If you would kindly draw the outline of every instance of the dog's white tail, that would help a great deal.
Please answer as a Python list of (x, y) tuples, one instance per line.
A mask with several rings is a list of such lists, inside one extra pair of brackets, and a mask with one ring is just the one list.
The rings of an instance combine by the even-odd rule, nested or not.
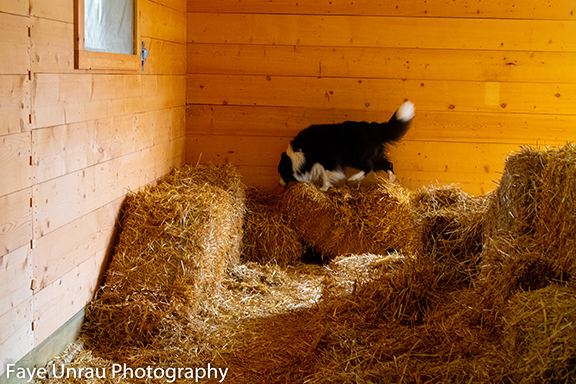
[(409, 101), (407, 101), (403, 104), (402, 104), (396, 112), (396, 118), (398, 121), (405, 122), (412, 120), (415, 114), (415, 108), (413, 103)]

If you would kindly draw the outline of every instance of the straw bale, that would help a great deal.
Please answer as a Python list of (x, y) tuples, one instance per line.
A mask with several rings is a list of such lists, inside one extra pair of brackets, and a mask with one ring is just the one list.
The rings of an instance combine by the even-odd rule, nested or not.
[(576, 215), (575, 211), (576, 203), (576, 145), (568, 144), (560, 149), (546, 151), (547, 165), (544, 169), (542, 177), (542, 186), (537, 205), (538, 214), (535, 226), (535, 232), (540, 244), (543, 253), (549, 255), (556, 271), (576, 275)]
[[(354, 290), (341, 290), (341, 284), (329, 282), (321, 306), (326, 314), (328, 332), (320, 342), (318, 367), (306, 381), (310, 383), (336, 382), (343, 383), (372, 382), (385, 383), (410, 382), (504, 382), (506, 361), (499, 357), (501, 334), (482, 323), (480, 310), (476, 308), (477, 292), (471, 289), (465, 289), (448, 292), (436, 280), (433, 268), (426, 261), (404, 256), (379, 262), (389, 264), (372, 280), (367, 280), (354, 286)], [(365, 254), (362, 259), (372, 266), (363, 265), (365, 270), (375, 269), (374, 259)], [(331, 279), (341, 279), (338, 273), (330, 275)], [(360, 274), (359, 283), (365, 275)], [(360, 259), (351, 262), (357, 265)]]
[[(230, 249), (238, 246), (237, 237), (219, 232), (221, 227), (238, 228), (238, 223), (218, 216), (214, 207), (239, 204), (231, 184), (222, 184), (221, 176), (190, 176), (187, 185), (168, 177), (156, 187), (168, 184), (179, 191), (139, 211), (128, 200), (123, 230), (107, 281), (99, 297), (88, 307), (87, 350), (76, 352), (72, 364), (106, 366), (123, 360), (136, 367), (151, 364), (175, 367), (195, 366), (207, 363), (230, 369), (227, 381), (237, 383), (360, 383), (436, 382), (449, 383), (524, 383), (571, 382), (576, 380), (576, 284), (569, 279), (574, 272), (575, 195), (574, 147), (568, 146), (560, 150), (536, 151), (526, 147), (509, 158), (496, 192), (475, 198), (454, 187), (428, 187), (412, 192), (386, 180), (357, 188), (342, 186), (323, 192), (311, 184), (296, 184), (279, 193), (248, 189), (243, 263), (230, 262)], [(316, 250), (329, 260), (323, 265), (301, 263), (296, 254)], [(302, 248), (286, 257), (278, 250), (271, 249), (294, 239)], [(186, 268), (190, 248), (201, 258)], [(210, 233), (187, 236), (191, 230)], [(50, 384), (61, 384), (59, 380), (46, 380)], [(173, 241), (173, 251), (164, 247)]]
[(346, 185), (323, 192), (315, 185), (304, 183), (292, 184), (281, 197), (280, 210), (289, 218), (291, 227), (296, 230), (304, 243), (312, 247), (326, 258), (331, 259), (341, 255), (360, 254), (364, 253), (383, 254), (390, 249), (406, 249), (410, 246), (415, 230), (414, 220), (409, 205), (409, 192), (398, 184), (391, 183), (382, 177), (377, 184), (352, 188)]
[(246, 197), (246, 185), (243, 183), (241, 175), (233, 165), (229, 164), (215, 166), (211, 165), (206, 166), (200, 165), (194, 166), (186, 165), (176, 168), (161, 179), (161, 182), (173, 185), (177, 187), (196, 186), (208, 184), (221, 189), (229, 194), (231, 200), (231, 204), (228, 208), (228, 217), (231, 222), (231, 230), (228, 234), (230, 244), (228, 252), (228, 261), (229, 265), (238, 265), (241, 253), (243, 231), (242, 229), (244, 216), (246, 209), (245, 205)]
[(303, 382), (305, 377), (313, 371), (316, 363), (316, 351), (319, 343), (325, 332), (322, 314), (317, 308), (308, 309), (263, 317), (256, 317), (238, 325), (241, 329), (231, 341), (232, 345), (229, 352), (223, 355), (224, 360), (228, 361), (231, 373), (230, 382), (237, 383), (278, 383)]
[(254, 187), (250, 187), (247, 191), (246, 198), (246, 212), (244, 222), (244, 231), (242, 255), (245, 260), (263, 263), (274, 262), (280, 265), (293, 263), (302, 257), (305, 249), (297, 233), (289, 224), (287, 217), (279, 210), (278, 205), (280, 194)]
[(504, 334), (505, 346), (512, 361), (512, 369), (514, 382), (527, 382), (567, 383), (576, 381), (576, 287), (573, 283), (568, 285), (552, 284), (544, 288), (532, 291), (518, 292), (511, 300), (504, 314), (504, 319), (506, 326)]
[[(161, 335), (169, 338), (180, 329), (194, 322), (202, 298), (218, 295), (221, 289), (225, 269), (238, 258), (242, 227), (241, 220), (243, 209), (243, 188), (235, 181), (237, 174), (230, 169), (214, 167), (191, 168), (187, 167), (173, 172), (155, 186), (149, 187), (126, 198), (118, 243), (106, 276), (106, 281), (97, 298), (87, 307), (85, 334), (102, 350), (113, 351), (119, 346), (146, 346)], [(228, 190), (211, 184), (211, 177)]]
[(576, 201), (576, 151), (573, 145), (569, 144), (559, 149), (537, 150), (527, 147), (507, 158), (503, 174), (488, 212), (484, 230), (484, 239), (479, 288), (485, 291), (486, 305), (493, 308), (501, 307), (508, 297), (519, 289), (529, 290), (542, 288), (554, 280), (566, 280), (575, 272), (576, 264), (575, 244), (576, 218), (573, 211)]
[(442, 187), (423, 187), (416, 191), (412, 199), (413, 207), (419, 228), (418, 236), (415, 240), (418, 252), (424, 257), (430, 259), (435, 266), (438, 279), (448, 285), (457, 286), (464, 284), (469, 284), (478, 272), (478, 265), (482, 248), (483, 225), (488, 207), (491, 200), (490, 195), (475, 197), (467, 194), (458, 187), (454, 186), (446, 186)]

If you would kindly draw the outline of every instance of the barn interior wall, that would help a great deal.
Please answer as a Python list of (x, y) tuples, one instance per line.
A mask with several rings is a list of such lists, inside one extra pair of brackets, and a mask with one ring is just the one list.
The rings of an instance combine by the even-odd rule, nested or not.
[(232, 0), (208, 1), (188, 0), (187, 87), (187, 162), (231, 162), (240, 167), (247, 184), (274, 187), (278, 181), (276, 167), (281, 153), (298, 131), (313, 123), (326, 123), (350, 120), (387, 121), (404, 99), (415, 102), (416, 116), (413, 126), (402, 142), (389, 150), (400, 182), (412, 187), (433, 184), (458, 184), (467, 192), (477, 195), (493, 190), (500, 177), (505, 157), (522, 145), (561, 145), (576, 138), (576, 70), (576, 19), (574, 2), (557, 2), (497, 0), (469, 1), (417, 0), (395, 1), (304, 1)]
[(187, 163), (231, 162), (240, 168), (247, 184), (274, 187), (278, 180), (276, 168), (279, 155), (298, 131), (311, 124), (355, 120), (386, 121), (405, 98), (415, 102), (418, 116), (404, 141), (389, 151), (400, 180), (411, 188), (432, 183), (459, 183), (468, 193), (481, 194), (493, 189), (500, 176), (505, 156), (522, 145), (560, 145), (576, 137), (576, 24), (573, 1), (556, 2), (496, 0), (446, 2), (439, 0), (374, 1), (166, 0), (141, 0), (141, 34), (151, 54), (142, 73), (81, 71), (74, 69), (73, 0), (4, 0), (0, 2), (0, 208), (0, 375), (8, 362), (19, 359), (44, 342), (84, 307), (93, 294), (110, 250), (119, 208), (126, 193), (156, 180), (174, 166)]
[(149, 53), (143, 72), (88, 71), (74, 69), (74, 0), (1, 0), (0, 6), (0, 192), (0, 375), (4, 372), (8, 363), (14, 363), (45, 341), (58, 329), (77, 314), (93, 296), (110, 250), (120, 206), (127, 192), (148, 184), (184, 162), (185, 141), (186, 45), (186, 2), (182, 0), (140, 0), (140, 31)]

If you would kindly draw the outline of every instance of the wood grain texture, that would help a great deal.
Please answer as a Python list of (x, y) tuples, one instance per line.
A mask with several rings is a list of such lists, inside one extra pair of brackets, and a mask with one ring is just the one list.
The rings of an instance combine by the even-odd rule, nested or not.
[[(517, 114), (420, 111), (417, 106), (415, 119), (411, 128), (405, 136), (405, 140), (462, 142), (471, 141), (479, 143), (524, 143), (532, 145), (564, 145), (569, 137), (576, 137), (576, 116), (570, 115), (551, 116), (547, 115)], [(288, 107), (218, 106), (190, 105), (188, 108), (187, 131), (189, 135), (274, 136), (292, 138), (301, 130), (313, 124), (342, 122), (348, 120), (376, 122), (386, 122), (394, 113), (393, 108), (386, 111), (335, 109), (321, 109)]]
[(0, 55), (0, 74), (27, 74), (30, 67), (30, 39), (28, 34), (29, 22), (27, 17), (6, 14), (0, 12), (0, 36), (3, 36), (0, 40), (0, 52), (9, 53)]
[(68, 272), (46, 287), (38, 292), (34, 294), (34, 344), (39, 345), (53, 333), (63, 324), (81, 310), (92, 297), (97, 288), (97, 284), (104, 258), (104, 254), (96, 254)]
[(576, 41), (570, 37), (576, 35), (576, 21), (484, 19), (446, 18), (425, 18), (357, 16), (333, 16), (327, 17), (310, 15), (251, 14), (206, 13), (188, 13), (188, 43), (250, 44), (287, 45), (293, 46), (370, 47), (446, 49), (503, 50), (572, 52), (576, 51)]
[(182, 7), (174, 6), (181, 3), (173, 0), (171, 7), (155, 2), (147, 0), (143, 0), (140, 4), (141, 13), (140, 24), (140, 30), (141, 36), (151, 38), (179, 43), (186, 43), (186, 30), (187, 16)]
[(500, 83), (496, 101), (492, 98), (487, 102), (486, 93), (494, 91), (483, 82), (437, 81), (341, 78), (329, 78), (270, 76), (239, 76), (197, 75), (188, 76), (188, 104), (195, 104), (278, 106), (310, 108), (338, 108), (368, 110), (389, 110), (391, 106), (395, 108), (401, 104), (403, 100), (412, 100), (420, 111), (445, 111), (572, 114), (576, 111), (576, 84), (524, 83)]
[(185, 108), (181, 107), (147, 112), (43, 128), (32, 131), (32, 170), (34, 183), (38, 183), (103, 162), (163, 143), (172, 139), (184, 136), (184, 128)]
[(31, 189), (27, 188), (10, 194), (0, 196), (0, 211), (2, 214), (0, 217), (0, 256), (4, 255), (23, 246), (29, 246), (32, 235), (32, 228)]
[(356, 2), (340, 0), (310, 0), (304, 1), (282, 0), (258, 0), (242, 1), (232, 0), (206, 1), (188, 0), (188, 11), (195, 13), (254, 13), (277, 14), (350, 15), (412, 16), (423, 17), (517, 18), (530, 19), (575, 20), (576, 6), (571, 1), (544, 2), (533, 0), (518, 2), (511, 0), (479, 0), (457, 1), (431, 0), (396, 0), (392, 1), (376, 0), (365, 0), (361, 2)]
[(42, 249), (42, 252), (36, 252), (34, 263), (34, 287), (37, 292), (51, 284), (57, 279), (91, 257), (98, 254), (108, 255), (114, 240), (115, 228), (123, 198), (119, 198), (55, 230), (46, 236), (39, 238), (35, 244), (35, 249)]
[(34, 84), (33, 126), (37, 128), (93, 120), (105, 117), (111, 117), (182, 106), (185, 102), (185, 88), (184, 75), (132, 75), (120, 74), (116, 75), (102, 74), (36, 74)]
[(33, 321), (33, 298), (30, 297), (15, 307), (10, 309), (0, 316), (0, 372), (4, 372), (7, 363), (14, 363), (19, 359), (31, 351), (34, 345), (34, 334), (32, 325)]
[[(95, 292), (105, 258), (109, 255), (116, 218), (125, 195), (154, 181), (185, 161), (186, 109), (186, 0), (140, 0), (143, 39), (150, 53), (144, 71), (131, 72), (74, 70), (74, 0), (7, 0), (0, 3), (0, 49), (4, 54), (0, 59), (0, 167), (2, 174), (0, 185), (0, 364), (2, 372), (8, 358), (12, 363), (24, 356), (80, 311)], [(58, 337), (50, 345), (66, 343), (69, 338)]]
[(29, 0), (30, 4), (30, 15), (46, 19), (62, 21), (70, 23), (74, 22), (74, 0)]
[(73, 23), (34, 17), (31, 20), (31, 68), (36, 73), (57, 73), (70, 72), (74, 71), (74, 28)]
[(3, 176), (0, 180), (0, 196), (6, 195), (30, 187), (31, 183), (30, 158), (30, 132), (23, 133), (5, 136), (0, 136), (0, 168)]
[(29, 243), (8, 253), (0, 256), (0, 271), (3, 277), (0, 281), (0, 291), (2, 294), (0, 297), (0, 306), (3, 315), (32, 297), (32, 292), (31, 288), (33, 275), (33, 270), (30, 246)]
[(341, 47), (337, 49), (329, 47), (264, 45), (236, 44), (211, 44), (188, 44), (188, 72), (196, 74), (249, 75), (326, 77), (344, 77), (435, 80), (544, 83), (576, 83), (576, 73), (573, 69), (576, 58), (576, 52), (542, 52), (438, 49), (386, 48), (364, 47)]
[(29, 11), (29, 0), (5, 0), (0, 3), (0, 12), (10, 13), (13, 14), (27, 16)]
[(10, 134), (25, 132), (30, 130), (30, 82), (27, 75), (4, 75), (0, 74), (0, 114), (2, 117), (2, 124), (0, 124), (0, 136)]

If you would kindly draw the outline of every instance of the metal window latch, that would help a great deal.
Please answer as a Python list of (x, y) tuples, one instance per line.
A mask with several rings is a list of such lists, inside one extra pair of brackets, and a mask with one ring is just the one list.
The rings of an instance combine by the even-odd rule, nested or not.
[(140, 54), (142, 65), (142, 71), (144, 71), (144, 64), (146, 61), (147, 57), (149, 53), (147, 49), (145, 47), (145, 43), (143, 40), (142, 45), (142, 50)]

